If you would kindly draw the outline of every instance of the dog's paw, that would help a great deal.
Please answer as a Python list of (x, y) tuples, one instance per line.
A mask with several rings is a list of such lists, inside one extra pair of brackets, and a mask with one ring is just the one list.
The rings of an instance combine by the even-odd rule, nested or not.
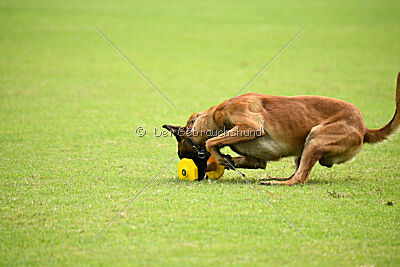
[(233, 169), (231, 170), (235, 169), (235, 163), (233, 159), (230, 155), (224, 154), (222, 154), (223, 159), (223, 163), (220, 165), (222, 165), (226, 168), (224, 169)]

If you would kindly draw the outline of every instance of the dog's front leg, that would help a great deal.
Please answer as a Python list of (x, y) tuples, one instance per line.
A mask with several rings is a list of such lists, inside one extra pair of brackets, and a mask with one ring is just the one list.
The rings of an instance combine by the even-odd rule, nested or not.
[(232, 158), (234, 162), (234, 166), (237, 168), (252, 169), (265, 169), (267, 164), (265, 160), (253, 157), (247, 156), (237, 156)]
[(236, 125), (230, 130), (216, 137), (209, 139), (206, 143), (206, 147), (207, 151), (211, 154), (218, 163), (219, 164), (224, 166), (228, 168), (236, 167), (233, 158), (229, 155), (225, 155), (220, 152), (220, 148), (225, 146), (232, 145), (254, 139), (262, 136), (265, 134), (263, 130), (257, 127), (257, 125)]

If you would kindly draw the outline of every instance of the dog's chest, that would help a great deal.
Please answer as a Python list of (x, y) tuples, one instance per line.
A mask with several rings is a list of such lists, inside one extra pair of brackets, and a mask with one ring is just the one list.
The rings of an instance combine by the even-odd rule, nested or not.
[(273, 139), (268, 135), (264, 135), (264, 136), (248, 141), (241, 143), (231, 145), (232, 150), (241, 155), (250, 156), (262, 159), (269, 160), (277, 160), (290, 154), (288, 150), (286, 145), (277, 141)]

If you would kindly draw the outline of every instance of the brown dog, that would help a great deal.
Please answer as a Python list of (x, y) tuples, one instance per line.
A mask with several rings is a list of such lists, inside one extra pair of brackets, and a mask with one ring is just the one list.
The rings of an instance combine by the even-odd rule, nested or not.
[[(397, 79), (396, 102), (396, 111), (391, 121), (385, 126), (376, 130), (371, 130), (366, 127), (359, 109), (353, 105), (341, 100), (318, 96), (297, 96), (291, 97), (271, 96), (254, 93), (248, 93), (226, 101), (201, 113), (192, 115), (185, 127), (166, 125), (162, 126), (176, 135), (178, 143), (178, 154), (180, 158), (192, 158), (200, 168), (205, 168), (209, 171), (215, 169), (215, 163), (207, 161), (211, 155), (220, 164), (230, 168), (266, 168), (266, 161), (275, 161), (284, 157), (295, 156), (296, 170), (294, 174), (288, 178), (275, 178), (263, 179), (263, 184), (280, 184), (291, 185), (298, 182), (306, 183), (313, 166), (318, 160), (321, 165), (328, 167), (348, 161), (361, 151), (363, 143), (376, 143), (382, 141), (395, 132), (400, 125), (400, 72)], [(228, 155), (222, 154), (219, 149), (227, 145), (241, 156), (232, 158)]]

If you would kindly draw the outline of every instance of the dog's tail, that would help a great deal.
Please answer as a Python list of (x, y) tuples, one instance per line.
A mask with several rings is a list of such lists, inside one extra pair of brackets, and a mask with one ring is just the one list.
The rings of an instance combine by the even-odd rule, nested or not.
[(379, 129), (373, 130), (367, 129), (365, 134), (364, 137), (364, 142), (367, 143), (375, 143), (380, 142), (387, 139), (390, 135), (396, 132), (400, 125), (400, 113), (399, 115), (400, 109), (400, 71), (397, 78), (396, 100), (396, 110), (394, 115), (391, 121), (385, 126)]

